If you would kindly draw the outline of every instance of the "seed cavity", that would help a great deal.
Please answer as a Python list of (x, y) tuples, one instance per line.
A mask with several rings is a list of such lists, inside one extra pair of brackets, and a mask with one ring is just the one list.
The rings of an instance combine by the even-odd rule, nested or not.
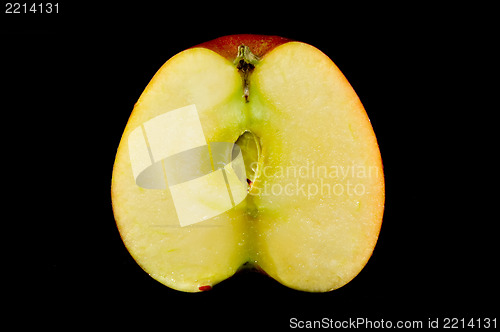
[(241, 150), (245, 165), (246, 176), (248, 185), (249, 186), (248, 190), (250, 191), (252, 189), (253, 185), (258, 178), (260, 173), (261, 166), (262, 160), (260, 139), (256, 135), (249, 131), (244, 131), (236, 141), (235, 144), (237, 144)]

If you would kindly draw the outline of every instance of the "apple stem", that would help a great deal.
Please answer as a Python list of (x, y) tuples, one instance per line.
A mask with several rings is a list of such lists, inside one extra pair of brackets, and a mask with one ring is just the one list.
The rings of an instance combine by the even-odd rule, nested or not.
[(238, 46), (238, 51), (237, 56), (234, 62), (242, 77), (243, 83), (243, 88), (244, 92), (243, 96), (246, 102), (249, 102), (249, 76), (255, 67), (255, 65), (259, 63), (259, 58), (255, 54), (251, 52), (250, 48), (248, 46), (241, 44), (243, 45)]
[[(241, 65), (244, 63), (251, 65), (252, 65), (253, 68), (259, 61), (259, 57), (252, 53), (249, 47), (243, 44), (239, 46), (238, 47), (238, 51), (237, 56), (235, 60), (235, 64), (237, 65)], [(240, 61), (243, 60), (243, 63)]]

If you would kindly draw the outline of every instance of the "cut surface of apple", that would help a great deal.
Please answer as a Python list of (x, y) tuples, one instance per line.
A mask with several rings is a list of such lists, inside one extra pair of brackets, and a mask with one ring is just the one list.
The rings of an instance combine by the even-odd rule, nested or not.
[[(384, 182), (381, 158), (375, 135), (363, 106), (349, 83), (333, 62), (322, 52), (310, 45), (277, 37), (250, 35), (223, 37), (181, 52), (166, 62), (155, 75), (136, 104), (125, 129), (117, 152), (112, 179), (112, 196), (113, 210), (120, 234), (128, 250), (139, 265), (156, 280), (174, 289), (189, 292), (203, 291), (235, 274), (243, 265), (257, 267), (282, 284), (297, 290), (323, 292), (339, 288), (349, 282), (361, 271), (373, 252), (381, 226), (384, 204)], [(248, 185), (246, 197), (223, 212), (201, 221), (182, 227), (179, 221), (179, 208), (174, 201), (178, 195), (168, 181), (164, 188), (150, 189), (138, 186), (134, 174), (134, 148), (127, 142), (134, 132), (148, 131), (147, 122), (167, 113), (190, 106), (196, 110), (207, 147), (214, 142), (236, 143), (241, 150)], [(204, 144), (197, 135), (200, 131), (187, 121), (178, 120), (185, 124), (183, 128), (173, 129), (167, 123), (161, 133), (165, 143), (179, 150)], [(202, 205), (209, 209), (219, 209), (218, 204), (227, 199), (211, 182), (201, 182), (200, 193), (210, 192), (210, 199), (193, 198), (193, 206)], [(205, 167), (199, 159), (193, 158), (185, 162), (195, 169)], [(156, 142), (146, 142), (150, 152)]]

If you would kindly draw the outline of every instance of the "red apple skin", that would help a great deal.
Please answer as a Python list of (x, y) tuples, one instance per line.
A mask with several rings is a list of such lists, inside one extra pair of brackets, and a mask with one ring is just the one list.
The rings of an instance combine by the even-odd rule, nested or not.
[(240, 34), (238, 35), (230, 35), (221, 37), (198, 45), (193, 47), (203, 47), (212, 50), (232, 62), (233, 62), (237, 56), (238, 48), (241, 44), (248, 46), (255, 56), (261, 57), (279, 45), (292, 41), (291, 39), (277, 36), (272, 36), (248, 34)]

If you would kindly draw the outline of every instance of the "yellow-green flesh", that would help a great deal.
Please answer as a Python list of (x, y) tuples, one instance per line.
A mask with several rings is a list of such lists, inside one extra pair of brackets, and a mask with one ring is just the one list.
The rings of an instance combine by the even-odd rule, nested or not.
[[(249, 89), (249, 102), (245, 102), (241, 77), (234, 65), (214, 52), (203, 48), (189, 49), (173, 57), (159, 70), (139, 99), (129, 120), (117, 153), (112, 182), (113, 208), (119, 231), (128, 250), (140, 266), (155, 279), (172, 288), (190, 292), (198, 292), (200, 286), (213, 285), (231, 276), (246, 262), (258, 265), (272, 277), (287, 286), (301, 290), (322, 292), (342, 287), (359, 273), (371, 255), (379, 233), (384, 203), (384, 184), (381, 160), (375, 136), (365, 111), (354, 91), (331, 60), (312, 46), (296, 42), (281, 45), (262, 58), (250, 76)], [(196, 104), (207, 142), (236, 142), (245, 131), (253, 134), (240, 140), (249, 177), (253, 176), (253, 187), (244, 201), (234, 208), (209, 220), (186, 227), (179, 226), (169, 190), (144, 189), (137, 186), (132, 173), (127, 143), (128, 134), (144, 122), (164, 113), (191, 104)], [(257, 149), (248, 137), (256, 137), (260, 145)], [(185, 137), (168, 138), (181, 140)]]

